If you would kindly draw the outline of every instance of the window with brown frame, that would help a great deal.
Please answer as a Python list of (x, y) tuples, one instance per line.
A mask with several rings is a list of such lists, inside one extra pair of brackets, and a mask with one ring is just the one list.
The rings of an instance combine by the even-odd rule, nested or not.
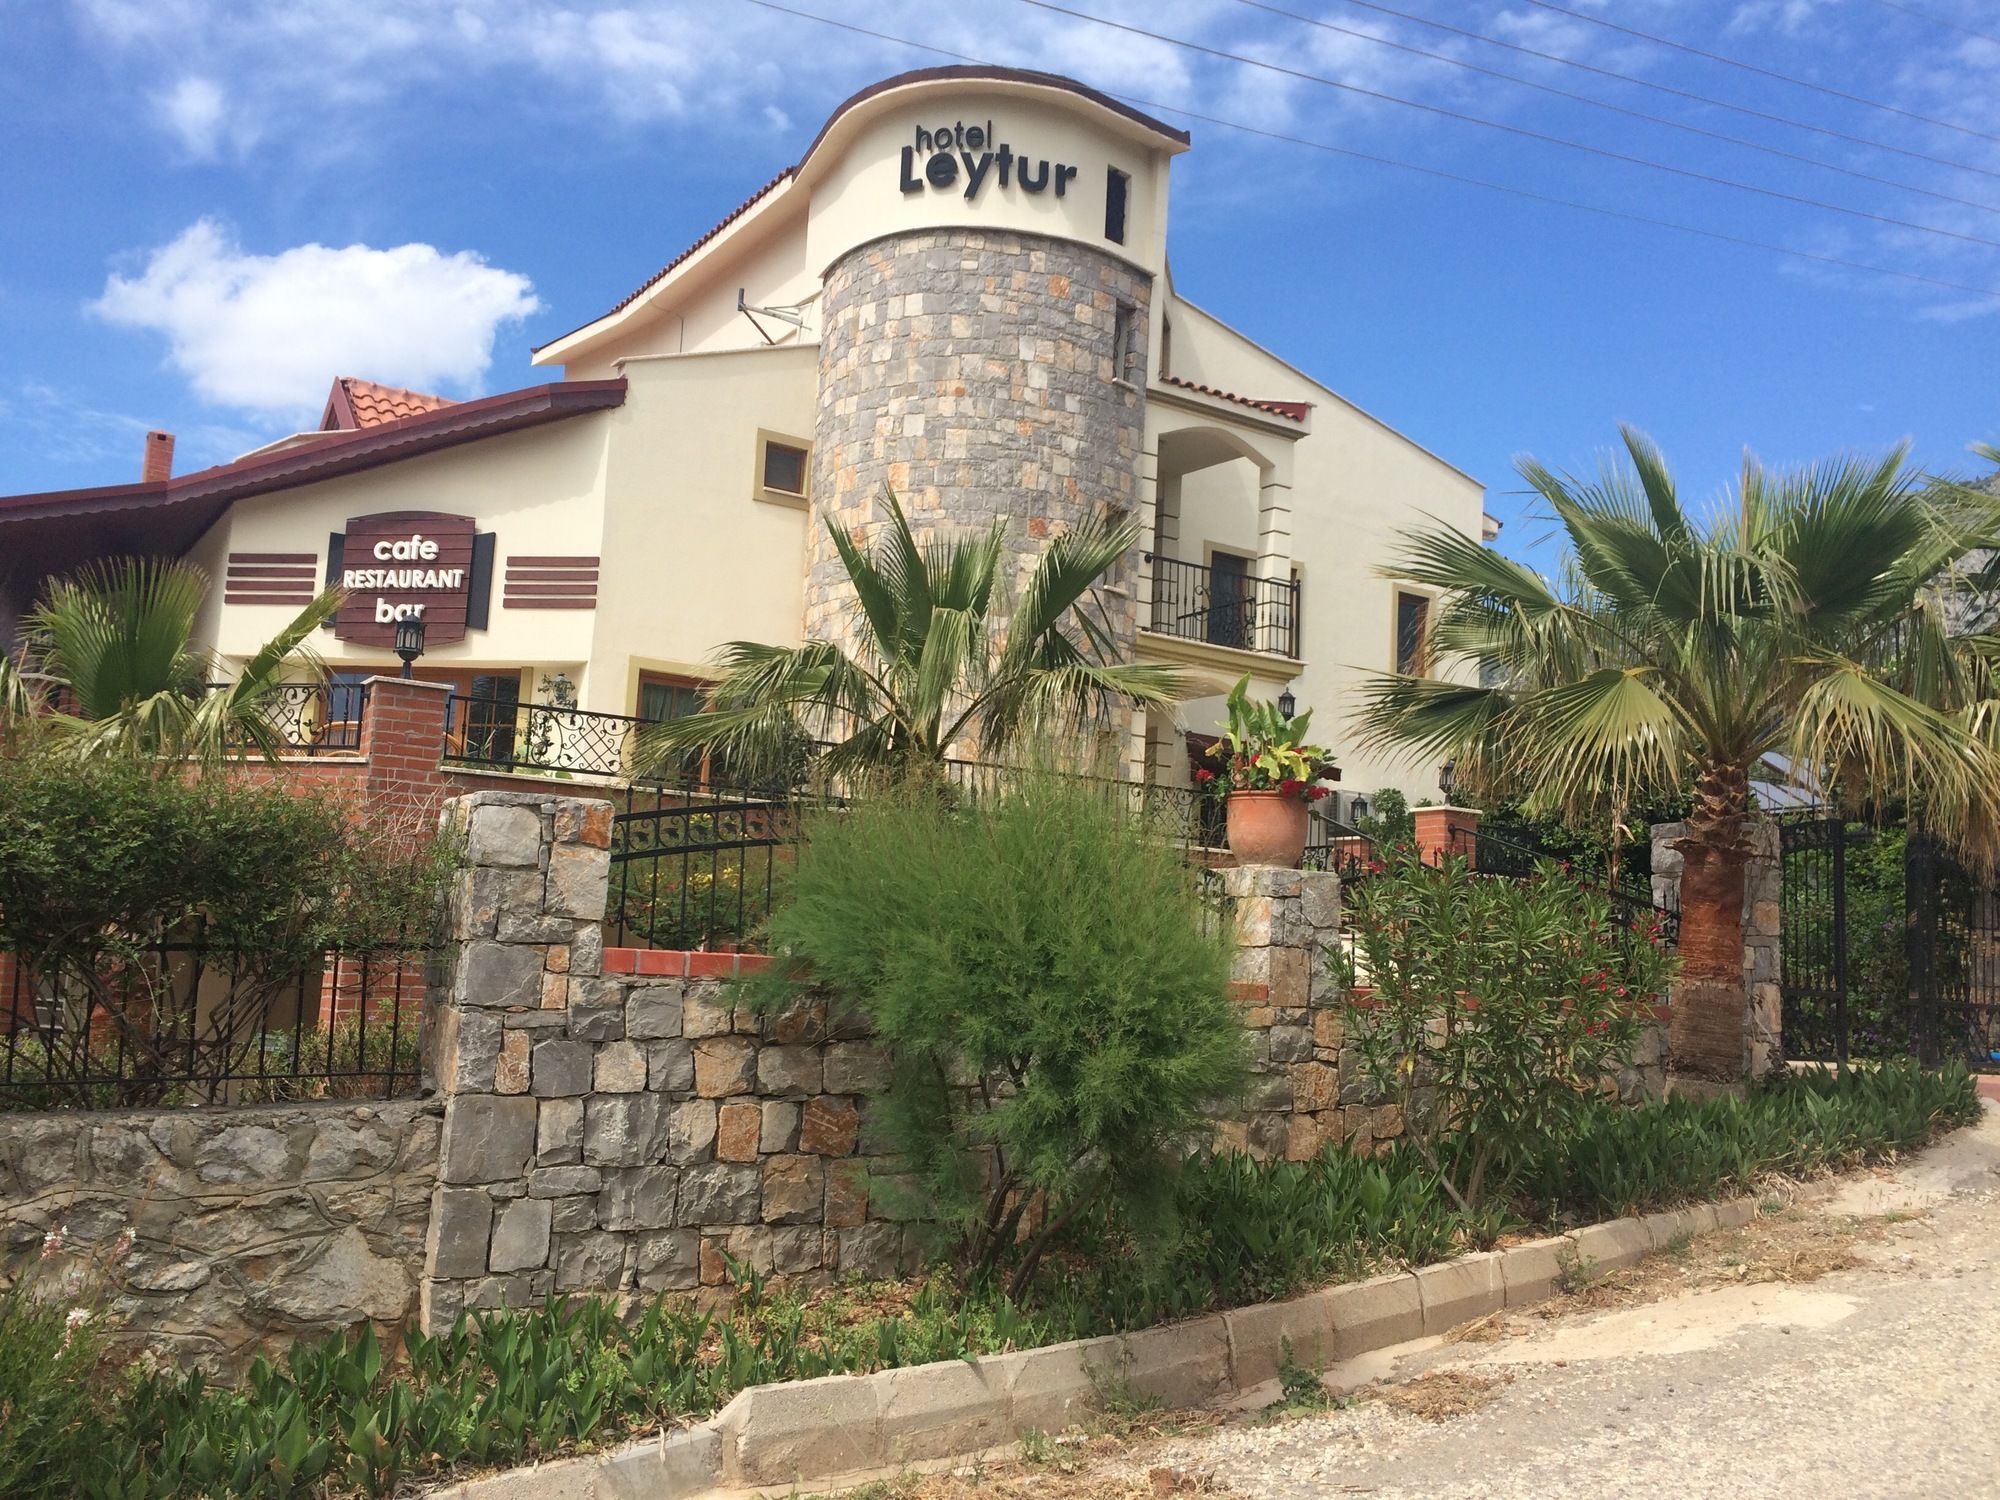
[(809, 499), (811, 452), (809, 445), (774, 433), (759, 432), (756, 477), (758, 498), (785, 504), (802, 505)]
[(1426, 675), (1428, 618), (1431, 600), (1425, 595), (1399, 591), (1396, 597), (1396, 669), (1399, 674), (1409, 676)]

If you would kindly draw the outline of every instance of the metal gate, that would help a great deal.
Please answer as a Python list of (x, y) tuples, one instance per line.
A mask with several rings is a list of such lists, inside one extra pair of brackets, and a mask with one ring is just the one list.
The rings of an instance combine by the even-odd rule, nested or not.
[(1790, 815), (1781, 820), (1781, 986), (1785, 1052), (1794, 1059), (1837, 1061), (1914, 1056), (1931, 1063), (1956, 1055), (1975, 1068), (2000, 1071), (2000, 892), (1975, 880), (1927, 834), (1882, 833), (1816, 813)]

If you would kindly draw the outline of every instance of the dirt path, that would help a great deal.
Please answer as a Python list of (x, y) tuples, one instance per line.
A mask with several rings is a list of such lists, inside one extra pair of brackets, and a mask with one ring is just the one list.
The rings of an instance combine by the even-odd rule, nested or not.
[(1235, 1413), (1158, 1418), (1036, 1445), (1019, 1463), (877, 1487), (880, 1494), (919, 1500), (1075, 1500), (1206, 1492), (1279, 1500), (1360, 1493), (1386, 1500), (1645, 1496), (1790, 1497), (2000, 1497), (2000, 1107), (1989, 1105), (1984, 1123), (1896, 1169), (1856, 1176), (1778, 1200), (1748, 1229), (1714, 1234), (1593, 1283), (1547, 1307), (1487, 1321), (1453, 1341), (1423, 1340), (1324, 1372), (1337, 1404), (1319, 1412), (1266, 1412), (1279, 1391), (1254, 1392)]

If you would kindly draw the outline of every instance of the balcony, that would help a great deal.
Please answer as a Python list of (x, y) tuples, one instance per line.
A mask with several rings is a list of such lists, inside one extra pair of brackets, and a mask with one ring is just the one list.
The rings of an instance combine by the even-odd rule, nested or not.
[(1298, 660), (1300, 655), (1300, 584), (1296, 579), (1276, 580), (1259, 578), (1249, 573), (1247, 559), (1223, 557), (1217, 565), (1205, 565), (1147, 554), (1153, 578), (1151, 611), (1147, 628), (1156, 635)]

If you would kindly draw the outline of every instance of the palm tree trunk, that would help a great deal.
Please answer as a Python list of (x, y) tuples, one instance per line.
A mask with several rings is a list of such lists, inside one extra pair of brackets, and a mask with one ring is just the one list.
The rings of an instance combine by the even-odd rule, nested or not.
[(1748, 782), (1743, 768), (1708, 761), (1700, 770), (1685, 833), (1675, 844), (1684, 857), (1680, 888), (1680, 974), (1673, 990), (1670, 1017), (1671, 1068), (1677, 1073), (1721, 1081), (1740, 1081), (1746, 1068), (1745, 1027), (1747, 1008), (1743, 948), (1743, 906), (1749, 849), (1743, 833), (1748, 813)]

